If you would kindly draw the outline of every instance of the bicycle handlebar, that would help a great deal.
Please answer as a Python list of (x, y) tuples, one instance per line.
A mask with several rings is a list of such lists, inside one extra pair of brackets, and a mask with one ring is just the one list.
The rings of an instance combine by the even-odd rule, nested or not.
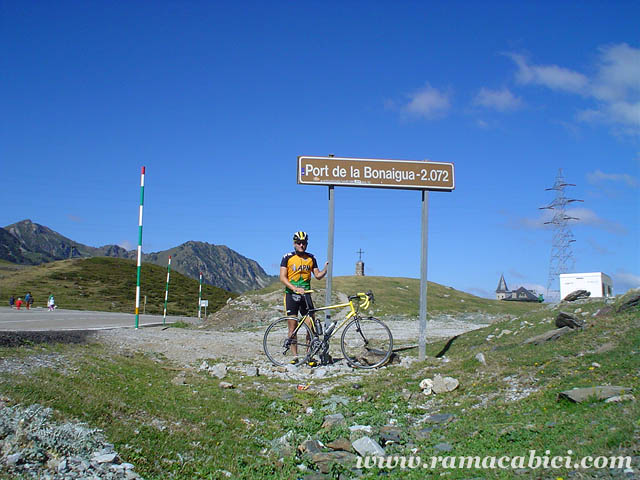
[(374, 302), (374, 295), (370, 289), (367, 293), (360, 292), (348, 297), (350, 301), (354, 300), (359, 299), (361, 302), (359, 307), (366, 309), (370, 307), (370, 303)]

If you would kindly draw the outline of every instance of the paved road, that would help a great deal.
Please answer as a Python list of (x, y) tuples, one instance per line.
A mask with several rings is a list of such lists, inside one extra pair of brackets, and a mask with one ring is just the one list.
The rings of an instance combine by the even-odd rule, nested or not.
[[(135, 327), (135, 315), (123, 313), (69, 310), (57, 309), (51, 313), (47, 308), (33, 308), (29, 310), (24, 309), (18, 310), (7, 307), (0, 307), (0, 331), (51, 331), (74, 330), (92, 330)], [(139, 315), (139, 327), (162, 324), (163, 315)], [(167, 316), (167, 323), (172, 323), (180, 320), (189, 322), (193, 322), (193, 318), (187, 317)]]

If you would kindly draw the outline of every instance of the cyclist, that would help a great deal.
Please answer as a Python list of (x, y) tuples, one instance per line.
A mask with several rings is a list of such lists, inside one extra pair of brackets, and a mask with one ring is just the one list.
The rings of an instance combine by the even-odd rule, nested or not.
[[(314, 308), (310, 294), (303, 292), (310, 289), (311, 273), (319, 280), (325, 277), (330, 262), (326, 262), (323, 270), (319, 270), (317, 262), (314, 256), (306, 251), (308, 245), (309, 235), (303, 231), (298, 231), (293, 234), (294, 251), (284, 255), (281, 262), (279, 279), (285, 286), (285, 308), (287, 316), (297, 317), (298, 313), (304, 315), (308, 312), (308, 308)], [(290, 337), (293, 332), (297, 323), (293, 318), (288, 323)], [(291, 349), (294, 356), (293, 364), (297, 363), (297, 345), (293, 342)]]

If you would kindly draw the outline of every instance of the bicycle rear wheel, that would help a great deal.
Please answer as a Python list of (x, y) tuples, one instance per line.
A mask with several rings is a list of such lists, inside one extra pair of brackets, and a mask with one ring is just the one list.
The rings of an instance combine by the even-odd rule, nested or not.
[(263, 340), (263, 346), (265, 354), (274, 365), (282, 366), (288, 364), (292, 364), (297, 365), (305, 362), (310, 352), (310, 344), (313, 337), (307, 324), (303, 323), (298, 330), (294, 337), (289, 337), (289, 322), (292, 320), (298, 323), (299, 319), (295, 317), (282, 317), (271, 323), (265, 332)]
[(341, 346), (342, 352), (346, 360), (352, 367), (366, 369), (376, 368), (384, 365), (389, 359), (392, 353), (393, 345), (392, 335), (388, 327), (379, 320), (373, 317), (362, 318), (356, 317), (346, 325), (341, 338)]

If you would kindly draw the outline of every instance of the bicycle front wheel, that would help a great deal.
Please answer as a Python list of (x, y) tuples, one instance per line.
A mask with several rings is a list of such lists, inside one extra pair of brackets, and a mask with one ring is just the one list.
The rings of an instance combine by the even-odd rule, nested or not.
[(341, 341), (341, 346), (342, 352), (348, 364), (355, 368), (370, 369), (379, 367), (385, 365), (392, 353), (393, 345), (392, 335), (388, 327), (379, 320), (373, 317), (362, 318), (357, 317), (347, 324), (342, 334)]
[(263, 340), (263, 346), (265, 354), (274, 365), (281, 366), (288, 364), (292, 364), (296, 365), (305, 362), (306, 358), (310, 352), (310, 344), (313, 337), (307, 324), (303, 323), (292, 337), (289, 334), (289, 326), (290, 322), (298, 323), (299, 319), (295, 317), (284, 317), (278, 319), (271, 323), (265, 332)]

